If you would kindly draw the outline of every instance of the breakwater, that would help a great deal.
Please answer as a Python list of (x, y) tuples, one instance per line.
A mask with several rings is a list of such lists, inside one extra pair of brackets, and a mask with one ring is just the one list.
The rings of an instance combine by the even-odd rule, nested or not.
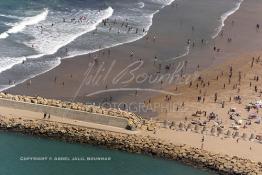
[(46, 99), (41, 97), (35, 97), (15, 95), (0, 93), (0, 106), (3, 106), (12, 108), (32, 111), (36, 112), (49, 113), (60, 117), (64, 117), (76, 120), (78, 120), (106, 125), (114, 126), (116, 127), (125, 128), (129, 126), (130, 129), (135, 128), (139, 122), (140, 122), (141, 118), (130, 112), (109, 108), (111, 109), (104, 108), (97, 106), (92, 105), (88, 105), (81, 103), (66, 102), (59, 100), (50, 99)]
[(207, 168), (215, 171), (221, 174), (239, 174), (243, 175), (262, 174), (262, 162), (254, 162), (250, 160), (237, 157), (231, 157), (227, 155), (217, 154), (211, 153), (207, 151), (196, 148), (188, 147), (184, 145), (176, 145), (151, 137), (147, 137), (136, 134), (137, 135), (132, 135), (116, 133), (111, 132), (85, 128), (83, 127), (40, 120), (26, 120), (22, 118), (10, 118), (2, 116), (0, 118), (0, 129), (3, 130), (20, 132), (28, 134), (63, 140), (70, 142), (74, 142), (81, 143), (104, 146), (111, 149), (115, 149), (135, 153), (140, 153), (183, 162), (200, 168)]

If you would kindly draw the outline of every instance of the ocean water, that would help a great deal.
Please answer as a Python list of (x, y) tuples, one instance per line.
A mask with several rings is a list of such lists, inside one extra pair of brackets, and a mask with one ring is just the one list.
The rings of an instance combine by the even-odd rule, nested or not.
[[(34, 174), (43, 175), (52, 175), (56, 174), (71, 175), (85, 174), (96, 175), (144, 175), (148, 174), (153, 175), (211, 175), (215, 174), (215, 173), (190, 167), (177, 162), (153, 158), (148, 156), (132, 154), (118, 151), (104, 149), (86, 145), (64, 143), (64, 142), (57, 141), (12, 133), (0, 132), (0, 174), (17, 175), (30, 175)], [(38, 158), (45, 157), (49, 158), (46, 160), (34, 160), (34, 161), (27, 159), (32, 157)], [(100, 157), (108, 160), (97, 160), (87, 161), (88, 159), (93, 157)], [(72, 160), (76, 156), (79, 160)], [(63, 160), (56, 160), (56, 158), (63, 158)]]
[[(231, 15), (238, 10), (243, 0), (138, 0), (51, 0), (0, 0), (0, 90), (7, 89), (35, 76), (48, 71), (59, 65), (62, 59), (90, 53), (104, 48), (108, 48), (137, 40), (145, 36), (150, 29), (154, 15), (166, 6), (179, 3), (178, 13), (173, 18), (186, 28), (174, 27), (171, 34), (177, 35), (179, 44), (175, 48), (176, 52), (173, 59), (180, 58), (186, 55), (190, 52), (190, 48), (185, 43), (186, 37), (193, 39), (205, 38), (207, 40), (211, 40), (217, 36), (224, 26), (224, 21)], [(199, 30), (192, 36), (190, 36), (191, 26), (197, 26)], [(102, 21), (109, 18), (109, 22), (105, 26)]]

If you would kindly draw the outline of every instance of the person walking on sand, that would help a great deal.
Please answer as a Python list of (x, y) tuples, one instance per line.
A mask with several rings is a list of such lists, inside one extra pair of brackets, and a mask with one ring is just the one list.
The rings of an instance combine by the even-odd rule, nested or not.
[(201, 149), (205, 148), (204, 147), (204, 143), (205, 139), (203, 134), (201, 141)]
[(27, 83), (27, 88), (31, 85), (31, 81), (30, 79)]
[(216, 103), (217, 102), (217, 98), (218, 94), (216, 93), (215, 92), (214, 102)]
[(49, 120), (51, 116), (49, 112), (48, 117)]
[(154, 129), (153, 133), (156, 134), (157, 132), (157, 130), (155, 126)]
[(254, 63), (255, 59), (253, 56), (251, 64), (251, 68), (253, 68)]

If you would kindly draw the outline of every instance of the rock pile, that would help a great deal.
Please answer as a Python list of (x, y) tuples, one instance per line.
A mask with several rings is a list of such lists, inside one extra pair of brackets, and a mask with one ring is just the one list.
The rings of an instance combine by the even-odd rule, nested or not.
[(141, 153), (179, 161), (198, 167), (211, 169), (221, 174), (254, 175), (262, 172), (262, 163), (253, 162), (249, 160), (236, 157), (231, 157), (227, 155), (215, 154), (196, 148), (175, 145), (170, 143), (165, 143), (161, 140), (150, 137), (145, 137), (137, 134), (133, 135), (121, 134), (75, 126), (47, 121), (39, 120), (24, 120), (21, 118), (14, 118), (10, 119), (2, 116), (0, 118), (0, 129), (19, 132), (40, 136), (55, 138), (71, 142), (84, 143), (104, 146), (108, 148), (126, 151), (134, 153)]

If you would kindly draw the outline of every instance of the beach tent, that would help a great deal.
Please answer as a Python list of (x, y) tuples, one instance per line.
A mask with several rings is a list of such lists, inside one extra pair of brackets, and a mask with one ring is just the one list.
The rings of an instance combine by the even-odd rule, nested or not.
[(255, 121), (256, 124), (260, 124), (261, 122), (261, 117), (257, 117)]
[(251, 119), (254, 119), (258, 117), (256, 113), (252, 113), (248, 115), (250, 116), (247, 118)]
[(238, 119), (240, 120), (236, 120), (236, 124), (241, 125), (242, 125), (243, 121), (242, 119)]
[(260, 100), (256, 102), (255, 105), (260, 108), (262, 107), (262, 100)]
[(236, 112), (236, 108), (230, 108), (229, 112)]

